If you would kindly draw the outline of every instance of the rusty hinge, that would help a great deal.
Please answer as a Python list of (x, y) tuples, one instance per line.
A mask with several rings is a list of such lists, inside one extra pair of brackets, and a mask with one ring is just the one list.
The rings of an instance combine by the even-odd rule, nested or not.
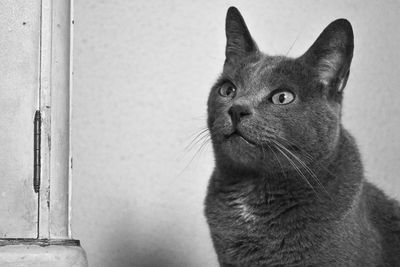
[(33, 184), (34, 190), (37, 194), (38, 193), (40, 189), (40, 185), (41, 163), (41, 115), (40, 110), (36, 110), (34, 120), (34, 163)]

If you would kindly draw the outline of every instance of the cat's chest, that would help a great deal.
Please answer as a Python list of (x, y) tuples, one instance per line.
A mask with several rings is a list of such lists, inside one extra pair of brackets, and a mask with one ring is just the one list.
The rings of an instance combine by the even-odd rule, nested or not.
[(208, 204), (206, 208), (206, 213), (212, 232), (216, 233), (228, 243), (254, 243), (262, 241), (264, 247), (269, 244), (278, 243), (288, 234), (293, 230), (300, 231), (302, 227), (301, 220), (297, 221), (292, 211), (297, 208), (299, 204), (294, 201), (277, 201), (272, 197), (262, 197), (251, 195), (242, 195), (235, 197), (234, 196), (216, 197), (208, 200)]
[[(315, 207), (315, 203), (298, 201), (289, 198), (285, 199), (271, 197), (257, 198), (253, 195), (245, 195), (241, 194), (240, 197), (211, 195), (207, 197), (206, 213), (215, 247), (221, 260), (234, 266), (335, 266), (338, 255), (346, 258), (348, 262), (353, 262), (348, 266), (375, 266), (372, 262), (377, 257), (366, 254), (361, 257), (354, 252), (361, 251), (359, 239), (363, 236), (358, 232), (359, 228), (355, 222), (350, 221), (328, 220), (324, 216), (319, 216)], [(357, 265), (360, 261), (364, 265)], [(352, 233), (351, 237), (348, 233)]]
[(268, 266), (279, 265), (285, 257), (289, 259), (297, 260), (305, 256), (305, 252), (310, 257), (314, 251), (312, 239), (313, 237), (309, 235), (309, 225), (306, 220), (296, 215), (296, 209), (300, 209), (298, 202), (289, 200), (282, 201), (271, 197), (260, 198), (260, 197), (242, 195), (239, 197), (216, 197), (207, 201), (206, 213), (210, 227), (215, 246), (221, 257), (227, 259), (227, 262), (237, 259), (248, 259), (254, 262), (261, 261), (265, 263), (268, 262)]
[(228, 225), (232, 226), (230, 232), (233, 228), (240, 232), (244, 231), (250, 233), (256, 232), (260, 235), (262, 231), (268, 233), (270, 227), (280, 224), (282, 231), (289, 227), (289, 225), (285, 225), (284, 221), (291, 218), (289, 217), (294, 217), (296, 212), (294, 210), (300, 206), (299, 202), (291, 199), (277, 199), (276, 197), (263, 194), (236, 194), (230, 193), (232, 194), (221, 194), (212, 196), (208, 196), (206, 208), (206, 213), (210, 223), (218, 225)]
[(249, 203), (248, 199), (244, 197), (240, 197), (240, 198), (235, 199), (226, 203), (225, 210), (227, 214), (227, 219), (231, 218), (232, 219), (237, 222), (245, 223), (247, 226), (247, 228), (256, 223), (259, 219), (260, 212), (259, 211), (260, 207), (257, 208), (254, 204), (250, 203)]

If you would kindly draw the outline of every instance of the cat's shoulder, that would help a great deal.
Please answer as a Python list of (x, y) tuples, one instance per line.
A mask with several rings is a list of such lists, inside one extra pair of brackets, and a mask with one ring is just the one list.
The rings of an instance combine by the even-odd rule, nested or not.
[(389, 197), (381, 190), (373, 184), (369, 182), (365, 182), (363, 188), (363, 196), (366, 207), (369, 220), (372, 226), (380, 233), (383, 251), (383, 256), (386, 266), (400, 266), (400, 205), (399, 201)]
[(382, 222), (387, 221), (394, 222), (398, 222), (400, 228), (400, 205), (399, 201), (388, 196), (380, 189), (372, 183), (368, 181), (364, 181), (363, 188), (363, 197), (364, 197), (367, 209), (369, 210), (374, 219), (380, 220)]

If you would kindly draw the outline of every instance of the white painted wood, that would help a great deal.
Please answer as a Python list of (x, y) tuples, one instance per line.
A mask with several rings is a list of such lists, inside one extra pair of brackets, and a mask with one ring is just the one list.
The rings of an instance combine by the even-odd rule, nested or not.
[(50, 171), (51, 175), (50, 180), (50, 238), (70, 238), (69, 213), (69, 208), (70, 190), (69, 183), (71, 166), (70, 149), (70, 82), (71, 72), (70, 63), (71, 59), (70, 46), (70, 36), (72, 20), (71, 17), (71, 3), (69, 0), (53, 2), (52, 13), (52, 47), (51, 52), (52, 56), (51, 63), (51, 140), (52, 146), (50, 161)]
[(69, 125), (70, 103), (70, 33), (71, 12), (70, 1), (60, 1), (42, 0), (42, 7), (41, 83), (41, 107), (43, 119), (42, 150), (42, 185), (40, 193), (40, 213), (39, 236), (43, 238), (70, 238), (69, 213), (69, 201), (70, 191), (69, 187), (70, 165)]
[(0, 2), (0, 19), (2, 23), (0, 30), (0, 121), (1, 128), (0, 135), (0, 204), (0, 237), (4, 238), (17, 237), (37, 237), (37, 197), (33, 189), (33, 123), (34, 113), (37, 106), (39, 51), (40, 21), (40, 11), (38, 2), (25, 0), (17, 1), (6, 0)]
[[(70, 89), (71, 71), (70, 62), (71, 24), (71, 0), (60, 1), (43, 0), (20, 3), (15, 1), (0, 2), (0, 20), (12, 22), (7, 31), (0, 27), (4, 42), (0, 41), (0, 75), (5, 74), (5, 78), (0, 77), (0, 104), (5, 111), (0, 113), (0, 123), (5, 126), (0, 133), (0, 144), (3, 150), (0, 154), (0, 181), (3, 185), (0, 190), (2, 201), (0, 205), (0, 232), (3, 237), (20, 238), (16, 240), (1, 240), (0, 253), (0, 266), (81, 267), (88, 266), (85, 252), (75, 240), (69, 241), (71, 237), (69, 224), (70, 204), (70, 175), (71, 171), (70, 146)], [(34, 193), (32, 176), (33, 170), (33, 115), (38, 107), (42, 113), (41, 160), (41, 185), (38, 195)], [(29, 31), (20, 26), (30, 25)]]
[(3, 267), (75, 267), (87, 267), (88, 264), (85, 252), (80, 246), (67, 246), (53, 245), (49, 246), (29, 245), (12, 245), (8, 246), (0, 247), (0, 265)]
[(52, 0), (42, 0), (41, 13), (41, 50), (40, 81), (41, 87), (40, 102), (40, 106), (42, 117), (42, 134), (41, 138), (42, 150), (41, 186), (39, 194), (40, 201), (39, 208), (39, 238), (49, 238), (50, 236), (49, 224), (50, 196), (50, 169), (51, 135), (51, 56), (52, 11)]
[[(70, 110), (70, 88), (71, 70), (70, 63), (71, 1), (59, 1), (44, 0), (40, 1), (0, 1), (0, 19), (8, 23), (0, 28), (1, 39), (0, 44), (0, 102), (3, 112), (0, 112), (0, 122), (4, 127), (0, 134), (0, 144), (2, 148), (0, 171), (0, 196), (1, 200), (0, 211), (0, 237), (31, 238), (70, 238), (69, 214), (70, 188), (70, 132), (69, 128)], [(35, 194), (33, 189), (33, 117), (36, 108), (40, 108), (42, 116), (41, 161), (41, 185), (39, 194)]]
[[(0, 154), (0, 181), (2, 185), (0, 192), (1, 201), (0, 210), (0, 238), (25, 238), (54, 239), (62, 240), (71, 238), (70, 227), (70, 181), (72, 162), (70, 156), (70, 109), (72, 9), (70, 0), (60, 1), (42, 0), (38, 2), (18, 2), (12, 1), (0, 2), (0, 20), (7, 21), (9, 25), (0, 28), (0, 33), (3, 38), (0, 42), (0, 76), (0, 104), (4, 111), (0, 113), (0, 123), (5, 126), (0, 133), (0, 144), (3, 150)], [(87, 266), (84, 251), (79, 247), (70, 249), (68, 245), (53, 246), (54, 255), (34, 245), (26, 246), (26, 250), (17, 248), (13, 241), (2, 241), (0, 263), (1, 267), (6, 263), (19, 264), (31, 256), (29, 252), (36, 251), (27, 263), (39, 266)], [(39, 194), (33, 193), (33, 118), (36, 109), (40, 109), (42, 115), (41, 160), (41, 184)], [(76, 265), (67, 265), (75, 255), (81, 259)], [(57, 260), (58, 264), (54, 265), (55, 261), (46, 262), (48, 254), (51, 260)]]
[(72, 23), (71, 0), (60, 1), (42, 0), (42, 20), (41, 71), (41, 107), (43, 119), (42, 150), (43, 165), (42, 170), (42, 187), (40, 193), (40, 212), (39, 237), (44, 238), (52, 238), (65, 239), (71, 237), (69, 221), (70, 207), (70, 177), (71, 169), (70, 146), (70, 92), (71, 68), (70, 64), (71, 52), (71, 27)]

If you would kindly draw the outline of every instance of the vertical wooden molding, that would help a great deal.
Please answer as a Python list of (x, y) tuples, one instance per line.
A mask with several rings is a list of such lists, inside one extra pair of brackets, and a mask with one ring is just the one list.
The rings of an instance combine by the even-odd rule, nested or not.
[(61, 239), (66, 238), (70, 238), (69, 214), (70, 185), (69, 187), (71, 161), (70, 156), (70, 90), (71, 70), (70, 65), (71, 53), (71, 4), (70, 0), (52, 2), (52, 43), (51, 54), (51, 146), (50, 169), (50, 238), (56, 238)]
[(71, 61), (72, 39), (72, 0), (58, 1), (42, 0), (41, 52), (41, 69), (40, 108), (43, 116), (42, 125), (42, 183), (39, 196), (39, 238), (47, 238), (66, 239), (71, 238), (70, 221), (71, 171), (72, 165), (71, 159), (70, 124), (70, 106), (71, 102), (70, 95), (72, 83), (72, 68)]
[[(74, 74), (73, 69), (73, 52), (74, 34), (73, 36), (74, 30), (74, 0), (70, 0), (70, 18), (69, 22), (70, 28), (70, 39), (69, 46), (70, 44), (69, 52), (70, 50), (69, 63), (69, 86), (70, 90), (69, 105), (70, 109), (69, 110), (69, 117), (71, 121), (72, 115), (72, 102), (73, 78)], [(70, 122), (69, 127), (69, 159), (68, 163), (69, 171), (69, 197), (68, 201), (69, 205), (68, 214), (68, 238), (72, 238), (71, 222), (72, 204), (71, 206), (72, 200), (72, 176), (73, 164), (72, 149), (71, 134), (72, 128)]]
[(50, 167), (51, 145), (51, 73), (51, 67), (52, 59), (51, 51), (52, 13), (52, 0), (41, 0), (41, 22), (40, 63), (40, 94), (39, 92), (40, 99), (39, 103), (42, 116), (42, 134), (41, 138), (42, 150), (41, 161), (42, 159), (41, 178), (41, 186), (39, 194), (39, 210), (38, 238), (50, 238), (49, 218), (50, 210)]

